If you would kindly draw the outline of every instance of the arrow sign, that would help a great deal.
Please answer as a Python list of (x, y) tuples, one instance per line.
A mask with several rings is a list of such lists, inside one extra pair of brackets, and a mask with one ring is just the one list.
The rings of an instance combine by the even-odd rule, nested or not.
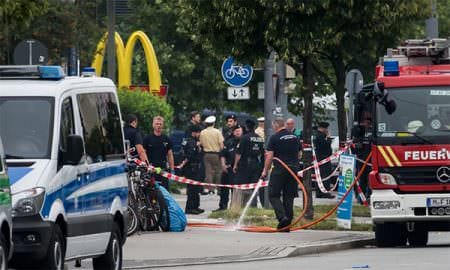
[(246, 100), (250, 99), (249, 87), (228, 87), (227, 92), (228, 100)]

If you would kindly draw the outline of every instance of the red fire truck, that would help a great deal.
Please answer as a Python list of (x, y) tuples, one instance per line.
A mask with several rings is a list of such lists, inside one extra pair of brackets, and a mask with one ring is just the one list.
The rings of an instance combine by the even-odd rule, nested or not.
[(370, 139), (370, 147), (372, 151), (372, 169), (369, 175), (369, 182), (372, 192), (370, 199), (371, 211), (377, 246), (383, 247), (408, 245), (413, 246), (424, 246), (428, 243), (428, 231), (450, 231), (450, 39), (434, 39), (430, 40), (407, 40), (397, 49), (389, 49), (376, 68), (376, 81), (360, 92), (355, 107), (360, 125), (355, 127), (358, 133)]

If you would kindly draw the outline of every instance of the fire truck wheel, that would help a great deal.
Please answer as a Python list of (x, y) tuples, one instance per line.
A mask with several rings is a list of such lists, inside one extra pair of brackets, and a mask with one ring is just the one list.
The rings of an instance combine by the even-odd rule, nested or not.
[(427, 245), (428, 239), (428, 231), (426, 227), (422, 225), (416, 224), (414, 231), (408, 233), (408, 241), (410, 246), (413, 247), (423, 247)]
[(388, 247), (401, 246), (406, 245), (407, 234), (406, 233), (406, 227), (401, 223), (382, 223), (378, 224), (375, 224), (375, 229), (376, 247)]
[(408, 233), (407, 230), (406, 223), (397, 223), (395, 229), (396, 237), (395, 237), (397, 241), (396, 246), (406, 246), (407, 242)]

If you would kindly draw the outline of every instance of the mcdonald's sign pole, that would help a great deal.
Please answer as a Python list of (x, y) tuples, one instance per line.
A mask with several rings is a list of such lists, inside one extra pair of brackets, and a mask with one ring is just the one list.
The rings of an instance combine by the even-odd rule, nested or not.
[(107, 14), (108, 30), (107, 53), (107, 69), (108, 77), (113, 81), (117, 80), (116, 79), (116, 67), (115, 50), (116, 52), (115, 45), (115, 15), (114, 6), (115, 0), (107, 0)]

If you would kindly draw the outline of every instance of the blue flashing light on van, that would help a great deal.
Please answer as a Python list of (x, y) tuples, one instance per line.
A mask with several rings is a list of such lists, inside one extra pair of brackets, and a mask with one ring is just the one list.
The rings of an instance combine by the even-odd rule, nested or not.
[(385, 61), (384, 64), (384, 76), (399, 76), (399, 62), (397, 61)]
[(61, 66), (35, 66), (31, 65), (29, 66), (0, 66), (0, 79), (16, 80), (17, 79), (34, 79), (55, 80), (59, 80), (64, 78), (65, 76), (64, 72)]
[(64, 78), (65, 76), (63, 69), (59, 66), (38, 66), (40, 77), (42, 79), (47, 79), (58, 80)]
[(84, 67), (82, 70), (82, 74), (81, 72), (82, 77), (91, 77), (96, 76), (96, 71), (94, 67)]

